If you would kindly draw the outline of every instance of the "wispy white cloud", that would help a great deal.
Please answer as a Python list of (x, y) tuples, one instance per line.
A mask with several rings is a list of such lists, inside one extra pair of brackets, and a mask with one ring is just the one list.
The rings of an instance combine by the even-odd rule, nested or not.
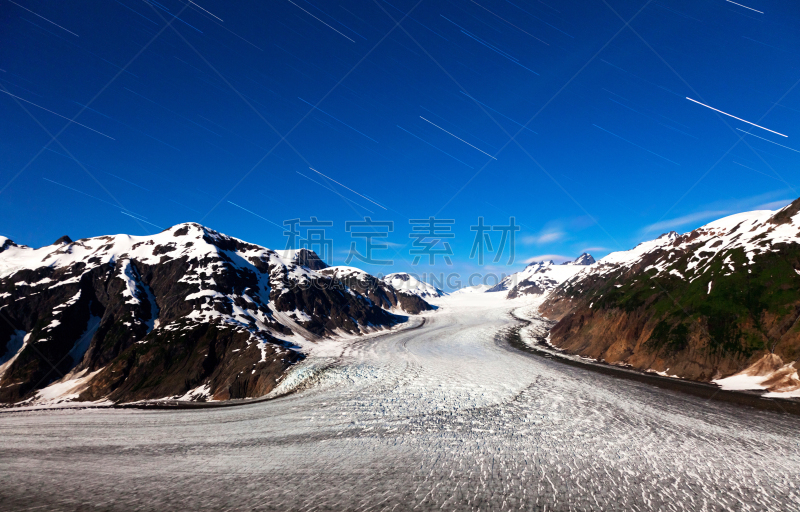
[(556, 231), (547, 232), (536, 235), (530, 235), (522, 237), (521, 240), (523, 244), (530, 245), (536, 244), (538, 245), (550, 243), (558, 241), (564, 238), (565, 234), (564, 232)]
[(543, 245), (570, 240), (575, 233), (586, 229), (596, 224), (594, 219), (587, 215), (582, 216), (568, 217), (552, 219), (546, 222), (537, 233), (527, 234), (524, 232), (518, 238), (519, 242), (525, 245)]
[(706, 220), (711, 220), (723, 217), (732, 213), (730, 210), (706, 210), (671, 219), (660, 221), (647, 226), (643, 229), (643, 233), (662, 232), (690, 224), (700, 222)]
[(678, 217), (659, 221), (644, 227), (640, 232), (644, 235), (649, 235), (655, 232), (660, 233), (692, 224), (697, 224), (689, 228), (697, 227), (702, 223), (718, 219), (735, 213), (758, 210), (775, 210), (787, 205), (793, 200), (787, 199), (775, 200), (776, 197), (784, 196), (788, 192), (784, 189), (760, 194), (749, 197), (718, 201), (701, 206), (703, 210)]
[(544, 254), (527, 258), (524, 262), (527, 264), (535, 262), (552, 260), (557, 263), (560, 263), (566, 261), (571, 261), (575, 259), (574, 257), (570, 257), (556, 254)]
[(585, 216), (580, 216), (570, 219), (569, 224), (570, 230), (573, 231), (582, 230), (590, 227), (595, 225), (596, 223), (595, 219), (587, 215), (583, 215)]
[(789, 204), (794, 200), (791, 199), (787, 199), (783, 200), (779, 200), (766, 203), (756, 206), (753, 210), (776, 210), (784, 207)]

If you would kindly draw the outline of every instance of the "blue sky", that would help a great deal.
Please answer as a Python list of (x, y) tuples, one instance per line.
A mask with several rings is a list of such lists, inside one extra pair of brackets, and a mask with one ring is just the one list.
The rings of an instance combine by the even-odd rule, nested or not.
[[(438, 0), (247, 1), (117, 0), (105, 2), (0, 1), (0, 233), (28, 246), (47, 245), (66, 233), (74, 239), (112, 233), (147, 234), (188, 220), (272, 248), (284, 248), (283, 220), (295, 218), (332, 221), (333, 262), (343, 263), (352, 239), (344, 223), (365, 217), (395, 223), (388, 250), (374, 254), (394, 265), (359, 265), (372, 272), (514, 271), (533, 258), (572, 258), (587, 250), (598, 257), (672, 230), (687, 231), (726, 214), (758, 208), (777, 208), (798, 196), (800, 93), (800, 10), (791, 3), (665, 0), (641, 1)], [(412, 265), (409, 218), (454, 219), (453, 265)], [(516, 239), (516, 263), (507, 267), (507, 250), (500, 263), (470, 261), (474, 225), (482, 215), (487, 224), (506, 225), (512, 215), (521, 227)], [(725, 116), (686, 97), (737, 117)]]

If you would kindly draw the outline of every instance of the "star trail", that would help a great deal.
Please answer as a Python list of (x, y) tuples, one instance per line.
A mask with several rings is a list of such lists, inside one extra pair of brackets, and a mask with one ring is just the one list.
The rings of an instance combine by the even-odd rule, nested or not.
[(386, 254), (396, 265), (371, 271), (406, 271), (412, 219), (454, 219), (452, 244), (457, 270), (476, 267), (468, 256), (477, 219), (504, 226), (512, 215), (523, 228), (518, 238), (518, 263), (544, 254), (570, 259), (592, 247), (596, 257), (642, 242), (646, 227), (708, 211), (745, 211), (792, 200), (798, 187), (800, 96), (800, 11), (791, 3), (667, 0), (614, 0), (545, 2), (537, 0), (472, 0), (465, 2), (418, 0), (293, 0), (251, 1), (135, 0), (52, 2), (41, 0), (0, 0), (0, 233), (15, 233), (14, 242), (39, 247), (67, 233), (74, 239), (110, 233), (147, 234), (187, 220), (275, 249), (284, 248), (283, 220), (316, 218), (333, 222), (334, 255), (343, 254), (352, 241), (344, 222), (371, 219), (395, 222)]

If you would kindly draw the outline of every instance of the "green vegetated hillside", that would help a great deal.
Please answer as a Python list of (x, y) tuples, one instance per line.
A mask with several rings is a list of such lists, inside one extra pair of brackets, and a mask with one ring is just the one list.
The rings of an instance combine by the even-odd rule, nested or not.
[(612, 362), (626, 363), (641, 369), (650, 369), (697, 380), (708, 380), (740, 371), (771, 351), (787, 363), (800, 357), (800, 273), (800, 247), (797, 228), (791, 221), (799, 206), (796, 202), (775, 215), (742, 215), (722, 227), (714, 223), (684, 235), (670, 234), (662, 236), (653, 248), (620, 265), (600, 263), (600, 269), (583, 274), (561, 285), (542, 306), (542, 313), (560, 319), (551, 332), (551, 343), (571, 352)]

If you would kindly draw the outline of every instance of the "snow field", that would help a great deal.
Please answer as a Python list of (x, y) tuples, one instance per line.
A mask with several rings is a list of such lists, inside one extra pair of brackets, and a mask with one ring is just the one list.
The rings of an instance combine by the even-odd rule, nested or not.
[(0, 414), (0, 498), (8, 509), (42, 506), (52, 510), (73, 510), (80, 504), (100, 504), (107, 509), (400, 510), (790, 510), (800, 508), (800, 446), (796, 418), (711, 402), (571, 367), (511, 349), (496, 335), (515, 324), (508, 312), (532, 301), (504, 299), (497, 294), (467, 294), (443, 298), (422, 327), (343, 343), (341, 351), (322, 350), (294, 370), (314, 374), (313, 382), (282, 398), (240, 407), (187, 411), (73, 410)]

